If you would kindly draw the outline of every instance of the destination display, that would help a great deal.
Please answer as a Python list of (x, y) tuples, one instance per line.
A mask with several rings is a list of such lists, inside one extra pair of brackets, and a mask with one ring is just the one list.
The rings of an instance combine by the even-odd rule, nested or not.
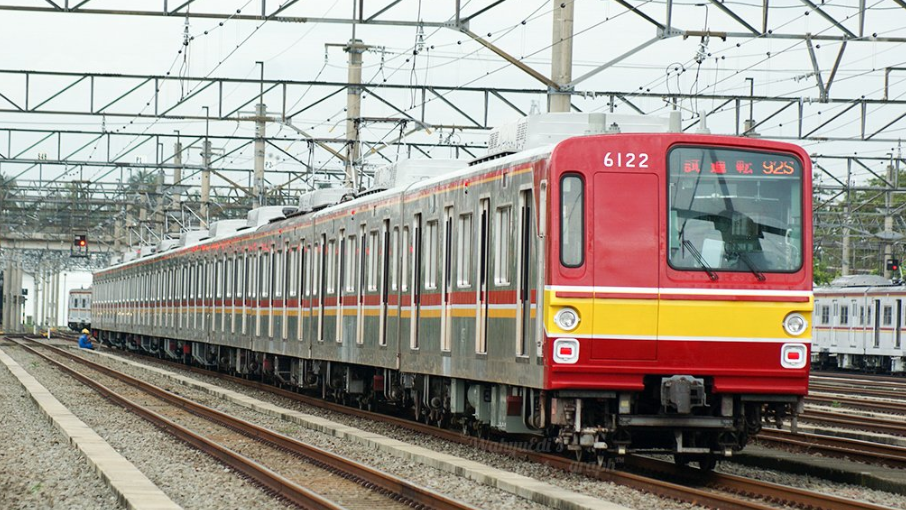
[(801, 177), (801, 163), (792, 156), (780, 154), (711, 148), (707, 147), (681, 147), (673, 149), (670, 153), (670, 173), (674, 175), (684, 175), (691, 176), (712, 175), (742, 176)]

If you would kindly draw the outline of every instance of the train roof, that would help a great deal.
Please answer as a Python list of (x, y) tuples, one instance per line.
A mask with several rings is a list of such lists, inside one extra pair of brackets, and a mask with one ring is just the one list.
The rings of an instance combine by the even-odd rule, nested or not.
[(849, 275), (839, 277), (832, 281), (829, 285), (817, 287), (813, 290), (816, 296), (826, 294), (856, 294), (883, 292), (901, 292), (906, 291), (906, 288), (900, 280), (890, 280), (878, 275)]

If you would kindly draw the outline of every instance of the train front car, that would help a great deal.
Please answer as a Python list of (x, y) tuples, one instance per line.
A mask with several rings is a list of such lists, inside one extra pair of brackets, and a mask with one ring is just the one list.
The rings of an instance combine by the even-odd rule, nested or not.
[(672, 452), (678, 462), (696, 461), (704, 468), (742, 448), (764, 422), (777, 423), (798, 413), (807, 392), (812, 303), (811, 170), (808, 154), (796, 146), (759, 140), (684, 134), (618, 135), (573, 138), (558, 145), (550, 158), (551, 229), (545, 315), (545, 389), (549, 431), (578, 456), (598, 455), (599, 460), (636, 451)]

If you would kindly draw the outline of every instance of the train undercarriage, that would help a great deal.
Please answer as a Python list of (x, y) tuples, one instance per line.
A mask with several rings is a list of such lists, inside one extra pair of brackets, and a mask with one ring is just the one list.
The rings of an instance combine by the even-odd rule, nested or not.
[(193, 365), (314, 395), (330, 401), (369, 410), (387, 411), (440, 427), (458, 430), (467, 435), (484, 438), (505, 434), (504, 440), (529, 438), (526, 444), (536, 449), (567, 454), (579, 460), (609, 465), (631, 453), (672, 453), (677, 464), (697, 463), (701, 469), (712, 469), (717, 461), (739, 452), (764, 425), (780, 427), (789, 418), (794, 425), (803, 405), (802, 397), (783, 395), (712, 394), (708, 379), (684, 375), (646, 377), (643, 392), (572, 390), (547, 391), (517, 386), (402, 372), (397, 370), (283, 356), (203, 343), (100, 331), (97, 335), (104, 344), (120, 349)]

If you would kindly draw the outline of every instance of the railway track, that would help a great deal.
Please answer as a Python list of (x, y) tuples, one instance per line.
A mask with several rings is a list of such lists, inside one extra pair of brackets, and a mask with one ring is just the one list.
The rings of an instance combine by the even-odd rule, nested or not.
[(270, 393), (305, 404), (351, 416), (389, 423), (396, 426), (460, 444), (548, 466), (565, 472), (582, 474), (593, 479), (614, 483), (675, 500), (717, 509), (758, 510), (776, 509), (780, 506), (803, 508), (821, 508), (835, 510), (879, 510), (885, 507), (737, 476), (702, 472), (694, 468), (682, 467), (641, 457), (631, 457), (626, 460), (627, 467), (657, 474), (658, 478), (623, 470), (606, 469), (591, 463), (580, 463), (564, 457), (540, 452), (514, 445), (465, 436), (456, 431), (441, 429), (406, 419), (354, 408), (310, 397), (262, 383), (161, 360), (155, 360), (176, 368), (218, 378), (254, 389)]
[(872, 463), (883, 463), (892, 467), (906, 468), (906, 448), (860, 440), (823, 435), (802, 433), (792, 433), (784, 430), (764, 429), (756, 436), (757, 441), (785, 447), (791, 447), (811, 452), (819, 452), (825, 455), (839, 456)]
[[(18, 341), (23, 348), (40, 357), (117, 403), (219, 460), (231, 468), (254, 480), (278, 497), (307, 509), (362, 509), (367, 510), (417, 508), (445, 510), (468, 510), (472, 507), (406, 481), (217, 411), (64, 350), (42, 344), (39, 349), (53, 353), (49, 355)], [(78, 368), (69, 365), (77, 362)]]
[(799, 416), (800, 422), (804, 421), (819, 424), (878, 433), (897, 436), (906, 436), (906, 425), (901, 421), (889, 419), (866, 416), (859, 416), (832, 412), (828, 411), (807, 410)]

